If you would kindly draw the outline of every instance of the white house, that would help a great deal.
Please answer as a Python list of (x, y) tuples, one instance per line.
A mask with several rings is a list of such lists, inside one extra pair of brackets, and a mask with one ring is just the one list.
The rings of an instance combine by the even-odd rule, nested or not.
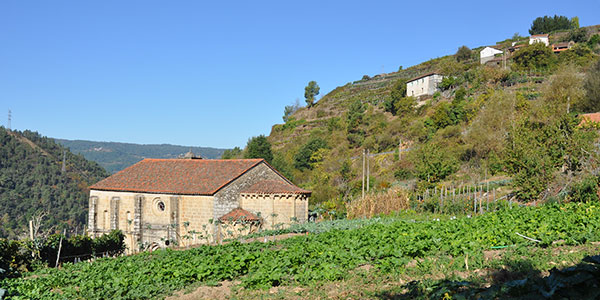
[(443, 77), (442, 75), (435, 72), (431, 72), (412, 79), (407, 82), (407, 96), (412, 96), (416, 97), (424, 95), (432, 95), (436, 92), (438, 84), (442, 81)]
[(490, 47), (485, 47), (484, 49), (480, 51), (480, 63), (483, 64), (493, 59), (494, 59), (495, 55), (497, 54), (501, 54), (504, 52), (503, 51)]
[(540, 43), (542, 43), (546, 45), (547, 47), (549, 44), (549, 38), (548, 34), (537, 34), (539, 35), (534, 35), (530, 36), (529, 40), (529, 44)]

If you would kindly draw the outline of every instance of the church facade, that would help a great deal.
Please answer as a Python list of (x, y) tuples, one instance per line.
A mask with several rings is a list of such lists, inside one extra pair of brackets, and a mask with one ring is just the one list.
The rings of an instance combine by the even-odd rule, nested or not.
[(174, 245), (186, 246), (217, 241), (228, 235), (223, 233), (221, 224), (229, 222), (244, 223), (246, 218), (252, 221), (252, 225), (268, 229), (287, 226), (293, 222), (305, 222), (308, 217), (308, 202), (311, 192), (297, 187), (262, 159), (244, 159), (220, 160), (187, 158), (189, 159), (145, 159), (95, 184), (90, 187), (88, 230), (89, 236), (96, 237), (115, 229), (120, 229), (126, 236), (125, 240), (129, 254), (151, 244), (162, 247)]

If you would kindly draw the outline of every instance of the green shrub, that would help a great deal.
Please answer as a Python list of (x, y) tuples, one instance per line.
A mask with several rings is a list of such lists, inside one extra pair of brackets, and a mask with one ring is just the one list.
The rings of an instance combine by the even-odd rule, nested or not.
[(21, 273), (30, 269), (31, 257), (31, 252), (27, 251), (27, 247), (23, 242), (14, 240), (0, 239), (0, 279), (11, 277), (17, 277)]
[(542, 43), (535, 43), (524, 47), (515, 53), (513, 57), (514, 66), (520, 70), (543, 69), (548, 69), (553, 67), (556, 63), (556, 58), (554, 54), (550, 48)]
[(598, 192), (598, 177), (594, 176), (587, 176), (578, 182), (574, 183), (571, 188), (569, 195), (570, 200), (576, 202), (587, 202), (585, 203), (594, 202), (598, 202), (599, 200), (597, 192)]

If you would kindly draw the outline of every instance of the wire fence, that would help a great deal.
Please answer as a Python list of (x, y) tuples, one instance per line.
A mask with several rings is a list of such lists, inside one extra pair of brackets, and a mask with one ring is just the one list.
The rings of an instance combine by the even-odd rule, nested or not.
[(512, 198), (508, 195), (504, 195), (500, 196), (499, 190), (501, 186), (506, 185), (508, 181), (489, 182), (469, 185), (468, 184), (448, 187), (444, 186), (426, 190), (422, 192), (417, 192), (414, 196), (413, 209), (418, 210), (439, 213), (468, 214), (482, 214), (490, 211), (494, 211), (506, 205), (513, 207)]

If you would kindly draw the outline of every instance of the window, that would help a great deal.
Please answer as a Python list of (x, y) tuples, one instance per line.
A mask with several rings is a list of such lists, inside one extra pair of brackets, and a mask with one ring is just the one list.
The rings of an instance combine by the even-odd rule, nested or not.
[(109, 219), (108, 210), (104, 210), (104, 214), (103, 221), (104, 219), (103, 228), (106, 229), (110, 229)]
[(159, 215), (160, 215), (164, 213), (166, 209), (166, 205), (164, 201), (160, 198), (159, 199), (158, 197), (153, 200), (153, 210), (154, 214)]

